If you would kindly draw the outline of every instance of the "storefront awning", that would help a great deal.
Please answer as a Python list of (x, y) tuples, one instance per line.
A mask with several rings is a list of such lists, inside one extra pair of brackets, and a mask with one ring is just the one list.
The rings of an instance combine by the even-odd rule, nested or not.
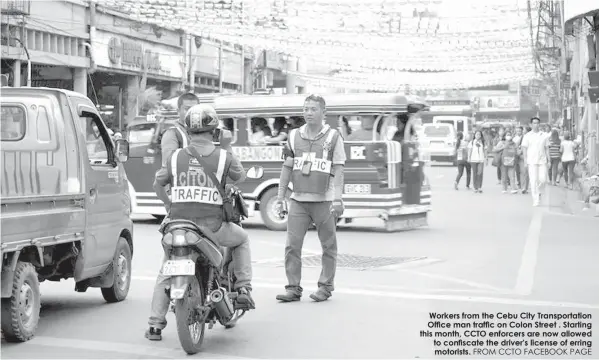
[(594, 1), (574, 0), (564, 1), (564, 19), (566, 27), (566, 31), (571, 26), (573, 21), (580, 18), (587, 16), (591, 16), (599, 12), (599, 4)]

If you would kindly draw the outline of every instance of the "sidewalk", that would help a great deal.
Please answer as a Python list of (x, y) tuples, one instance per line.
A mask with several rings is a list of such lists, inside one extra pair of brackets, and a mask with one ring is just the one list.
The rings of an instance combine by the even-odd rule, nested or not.
[(547, 185), (546, 192), (546, 202), (545, 204), (551, 212), (574, 215), (588, 217), (599, 217), (599, 205), (593, 204), (585, 204), (582, 198), (580, 191), (568, 189), (562, 186), (553, 186)]

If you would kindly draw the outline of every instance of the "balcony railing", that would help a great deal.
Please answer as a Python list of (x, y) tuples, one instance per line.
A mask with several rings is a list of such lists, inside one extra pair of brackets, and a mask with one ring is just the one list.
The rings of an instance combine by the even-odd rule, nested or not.
[(30, 15), (31, 0), (0, 0), (0, 7), (2, 15)]

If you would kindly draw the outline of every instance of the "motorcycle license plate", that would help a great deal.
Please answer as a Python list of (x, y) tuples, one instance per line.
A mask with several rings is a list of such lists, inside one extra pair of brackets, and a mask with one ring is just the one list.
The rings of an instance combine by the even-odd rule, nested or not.
[(195, 275), (195, 263), (191, 260), (167, 260), (163, 265), (162, 274), (165, 276), (172, 276), (191, 275)]

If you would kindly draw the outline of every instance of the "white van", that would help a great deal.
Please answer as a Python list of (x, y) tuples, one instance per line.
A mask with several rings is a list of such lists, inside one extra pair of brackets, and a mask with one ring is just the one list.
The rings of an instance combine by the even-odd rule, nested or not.
[(456, 153), (455, 146), (457, 133), (453, 125), (442, 123), (438, 123), (434, 124), (423, 124), (420, 130), (419, 139), (421, 146), (427, 149), (430, 156), (431, 161), (454, 162)]
[(456, 132), (462, 132), (466, 135), (470, 133), (473, 129), (473, 123), (472, 119), (466, 116), (433, 116), (433, 124), (449, 124), (454, 126)]

